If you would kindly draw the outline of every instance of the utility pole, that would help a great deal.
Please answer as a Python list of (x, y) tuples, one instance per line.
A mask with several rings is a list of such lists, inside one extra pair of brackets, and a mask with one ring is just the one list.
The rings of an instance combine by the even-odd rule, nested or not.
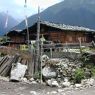
[[(27, 18), (26, 11), (25, 9), (25, 21), (27, 32), (27, 40), (28, 50), (30, 50), (29, 47), (30, 47), (29, 42), (30, 44), (29, 38), (29, 34), (28, 23)], [(24, 7), (26, 10), (27, 7), (27, 1), (25, 0), (25, 4)]]
[(8, 10), (7, 13), (5, 24), (4, 29), (5, 27), (6, 37), (6, 43), (7, 41), (7, 37), (8, 39), (7, 35), (7, 31), (8, 21)]
[(38, 72), (39, 61), (40, 57), (40, 7), (38, 5), (38, 14), (37, 27), (37, 32), (36, 45), (36, 59), (35, 68), (35, 72)]

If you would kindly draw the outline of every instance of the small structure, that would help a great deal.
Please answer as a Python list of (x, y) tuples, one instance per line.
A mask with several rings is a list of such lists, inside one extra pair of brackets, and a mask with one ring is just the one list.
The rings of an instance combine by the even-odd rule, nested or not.
[[(94, 36), (95, 32), (95, 30), (94, 30), (87, 28), (75, 26), (73, 26), (62, 24), (58, 24), (52, 23), (45, 21), (40, 21), (40, 38), (42, 34), (43, 35), (45, 39), (51, 41), (55, 42), (68, 43), (79, 43), (79, 40), (78, 39), (80, 38), (82, 43), (88, 43), (92, 41), (93, 40), (95, 40)], [(26, 33), (27, 29), (23, 29), (22, 31), (17, 31), (15, 30), (11, 31), (7, 34), (11, 39), (14, 43), (12, 43), (13, 45), (22, 44), (26, 44), (27, 40), (26, 41), (27, 37), (27, 31)], [(36, 40), (37, 34), (37, 23), (35, 23), (28, 28), (29, 30), (29, 36), (30, 40)]]

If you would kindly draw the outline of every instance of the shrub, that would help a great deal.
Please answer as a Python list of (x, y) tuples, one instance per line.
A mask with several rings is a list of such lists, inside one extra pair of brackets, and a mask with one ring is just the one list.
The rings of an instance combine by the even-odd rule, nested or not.
[(74, 82), (76, 83), (80, 83), (82, 79), (86, 78), (85, 77), (85, 74), (83, 69), (79, 68), (78, 70), (77, 68), (74, 74)]

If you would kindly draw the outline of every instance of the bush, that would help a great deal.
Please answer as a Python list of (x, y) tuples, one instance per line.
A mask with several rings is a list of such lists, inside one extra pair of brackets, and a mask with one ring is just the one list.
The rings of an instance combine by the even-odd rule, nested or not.
[(82, 79), (86, 78), (85, 77), (85, 73), (83, 69), (79, 68), (78, 70), (77, 68), (74, 74), (74, 82), (76, 83), (80, 83)]
[(2, 57), (8, 54), (4, 53), (0, 53), (1, 58)]

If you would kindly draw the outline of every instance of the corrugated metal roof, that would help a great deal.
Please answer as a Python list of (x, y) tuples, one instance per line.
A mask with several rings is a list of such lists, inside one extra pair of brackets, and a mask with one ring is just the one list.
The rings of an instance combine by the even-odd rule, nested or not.
[(68, 30), (77, 31), (84, 31), (91, 32), (95, 32), (95, 30), (88, 28), (76, 26), (74, 26), (62, 24), (51, 23), (47, 21), (41, 21), (41, 25), (42, 24), (56, 28), (64, 30)]
[[(94, 34), (95, 30), (93, 29), (88, 28), (84, 27), (74, 26), (62, 24), (49, 22), (50, 21), (40, 21), (40, 25), (41, 24), (55, 28), (59, 29), (64, 30), (76, 31), (80, 31), (89, 32), (93, 32)], [(15, 31), (19, 33), (25, 31), (23, 30), (27, 30), (25, 29), (21, 30), (13, 30), (7, 33), (9, 33)], [(30, 28), (34, 25), (38, 23), (36, 21), (35, 23), (28, 27), (29, 28)]]

